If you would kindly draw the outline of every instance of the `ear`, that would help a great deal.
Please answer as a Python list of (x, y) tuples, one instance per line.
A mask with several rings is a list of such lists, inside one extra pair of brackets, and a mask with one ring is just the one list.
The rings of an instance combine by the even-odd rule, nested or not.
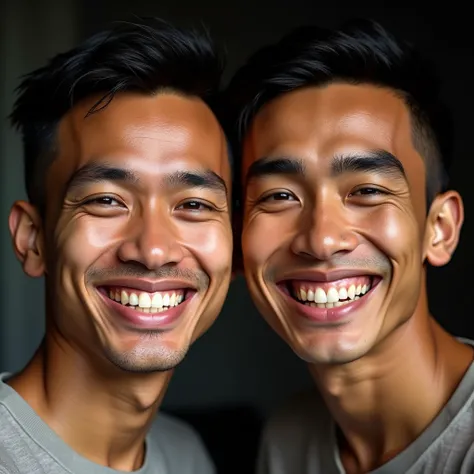
[(9, 227), (15, 252), (17, 257), (22, 264), (24, 272), (31, 277), (41, 277), (45, 271), (42, 225), (42, 221), (36, 208), (29, 203), (24, 201), (16, 201), (12, 207), (9, 216)]
[(233, 231), (233, 258), (232, 277), (233, 281), (238, 275), (243, 273), (243, 263), (241, 245), (242, 218), (241, 209), (236, 209), (233, 213), (233, 221), (232, 225)]
[(432, 266), (442, 266), (447, 264), (450, 260), (458, 244), (461, 229), (464, 219), (464, 209), (461, 196), (456, 191), (449, 191), (436, 197), (431, 206), (428, 217), (425, 235), (425, 247), (424, 249), (425, 257)]

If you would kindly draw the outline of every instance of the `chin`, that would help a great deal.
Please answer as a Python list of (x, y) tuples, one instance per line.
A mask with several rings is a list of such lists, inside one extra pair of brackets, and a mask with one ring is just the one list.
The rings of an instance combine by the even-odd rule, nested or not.
[(170, 348), (168, 344), (165, 345), (162, 341), (156, 340), (158, 339), (152, 334), (149, 341), (138, 343), (134, 348), (126, 350), (110, 349), (106, 349), (106, 358), (116, 367), (126, 372), (139, 373), (165, 372), (175, 368), (184, 360), (189, 348), (189, 344), (182, 348)]
[(315, 347), (297, 347), (293, 349), (298, 357), (308, 363), (314, 365), (339, 365), (351, 363), (363, 357), (367, 352), (363, 349), (359, 348), (347, 349), (336, 347), (327, 348)]

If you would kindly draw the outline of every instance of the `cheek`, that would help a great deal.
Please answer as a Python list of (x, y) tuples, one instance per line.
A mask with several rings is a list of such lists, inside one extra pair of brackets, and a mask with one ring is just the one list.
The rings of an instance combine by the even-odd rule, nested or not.
[(180, 239), (192, 254), (196, 256), (202, 266), (209, 274), (216, 273), (230, 272), (232, 261), (232, 232), (229, 219), (225, 222), (219, 222), (187, 224), (179, 228)]
[(263, 265), (274, 251), (275, 243), (275, 224), (266, 216), (260, 215), (243, 224), (242, 233), (242, 238), (241, 242), (242, 246), (243, 260), (247, 268), (253, 272), (256, 269), (252, 267)]
[(107, 248), (118, 239), (121, 231), (124, 227), (125, 221), (119, 218), (109, 219), (100, 219), (92, 221), (90, 217), (84, 216), (71, 221), (57, 236), (56, 241), (56, 251), (71, 267), (82, 268), (86, 268), (96, 260), (103, 252)]
[(418, 223), (414, 215), (411, 211), (403, 210), (395, 206), (387, 207), (380, 207), (371, 212), (365, 219), (358, 222), (363, 222), (363, 231), (372, 242), (386, 255), (391, 259), (395, 261), (402, 261), (419, 254), (420, 247), (420, 235)]
[(251, 216), (244, 220), (242, 232), (242, 250), (244, 263), (251, 271), (255, 270), (249, 266), (263, 266), (278, 252), (289, 248), (289, 244), (298, 230), (299, 222), (299, 214), (297, 210), (293, 211), (287, 210), (288, 211), (277, 213), (262, 213)]

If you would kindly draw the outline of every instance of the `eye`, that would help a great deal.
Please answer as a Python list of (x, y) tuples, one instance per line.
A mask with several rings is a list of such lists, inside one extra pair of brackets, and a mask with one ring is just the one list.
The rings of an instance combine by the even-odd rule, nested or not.
[(295, 200), (295, 198), (291, 193), (282, 191), (283, 192), (278, 192), (267, 195), (261, 199), (261, 202), (282, 201), (290, 201)]
[(372, 196), (383, 195), (387, 194), (387, 192), (375, 187), (362, 187), (364, 188), (360, 188), (353, 192), (348, 195), (350, 196)]
[(100, 197), (95, 197), (86, 201), (84, 204), (89, 205), (97, 205), (107, 207), (123, 207), (123, 204), (117, 200), (117, 199), (110, 196), (98, 196)]
[(210, 204), (206, 204), (201, 201), (193, 200), (180, 204), (177, 208), (179, 210), (192, 211), (196, 212), (203, 211), (211, 211), (215, 210)]

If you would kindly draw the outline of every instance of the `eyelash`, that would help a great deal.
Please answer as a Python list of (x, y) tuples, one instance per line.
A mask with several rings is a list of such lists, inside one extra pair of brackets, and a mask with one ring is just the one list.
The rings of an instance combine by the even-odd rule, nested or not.
[[(82, 204), (88, 205), (86, 204), (96, 204), (106, 206), (111, 206), (110, 200), (116, 202), (119, 206), (123, 205), (115, 198), (110, 196), (99, 196), (101, 197), (96, 197), (86, 201)], [(207, 210), (214, 211), (215, 209), (214, 207), (201, 201), (197, 200), (191, 200), (183, 203), (178, 206), (178, 209), (182, 208), (187, 205), (192, 204), (196, 204), (203, 207)], [(198, 211), (202, 209), (187, 209), (193, 211)], [(115, 205), (111, 207), (116, 207)], [(103, 202), (108, 201), (110, 202)]]
[[(349, 197), (357, 197), (355, 196), (364, 197), (368, 197), (388, 194), (389, 193), (377, 187), (371, 186), (366, 186), (349, 193)], [(259, 200), (259, 204), (260, 203), (272, 201), (292, 201), (297, 200), (292, 193), (288, 192), (281, 191), (281, 192), (272, 193), (263, 197)], [(286, 199), (274, 199), (278, 196), (283, 197), (285, 195)]]
[[(198, 200), (191, 200), (183, 203), (178, 206), (177, 209), (188, 210), (192, 212), (198, 212), (203, 210), (208, 211), (215, 211), (216, 209), (211, 205)], [(205, 208), (206, 209), (195, 209), (197, 208), (191, 209), (185, 209), (182, 207), (190, 204), (196, 204)]]
[[(287, 201), (296, 200), (292, 193), (283, 191), (278, 192), (272, 193), (263, 197), (258, 201), (261, 202), (267, 202), (272, 200), (275, 201)], [(292, 199), (271, 199), (276, 197), (277, 196), (281, 196), (283, 195)]]
[[(363, 187), (356, 190), (356, 191), (349, 193), (349, 197), (357, 195), (362, 196), (369, 196), (384, 195), (388, 194), (387, 192), (378, 188), (371, 186), (366, 186), (368, 187)], [(366, 192), (369, 191), (371, 192)]]
[[(84, 205), (93, 204), (110, 207), (121, 207), (124, 205), (123, 204), (119, 202), (119, 200), (111, 196), (98, 196), (100, 197), (95, 197), (86, 201), (83, 203)], [(109, 201), (109, 203), (103, 202), (107, 200), (110, 201), (114, 201), (117, 205), (111, 205)]]

